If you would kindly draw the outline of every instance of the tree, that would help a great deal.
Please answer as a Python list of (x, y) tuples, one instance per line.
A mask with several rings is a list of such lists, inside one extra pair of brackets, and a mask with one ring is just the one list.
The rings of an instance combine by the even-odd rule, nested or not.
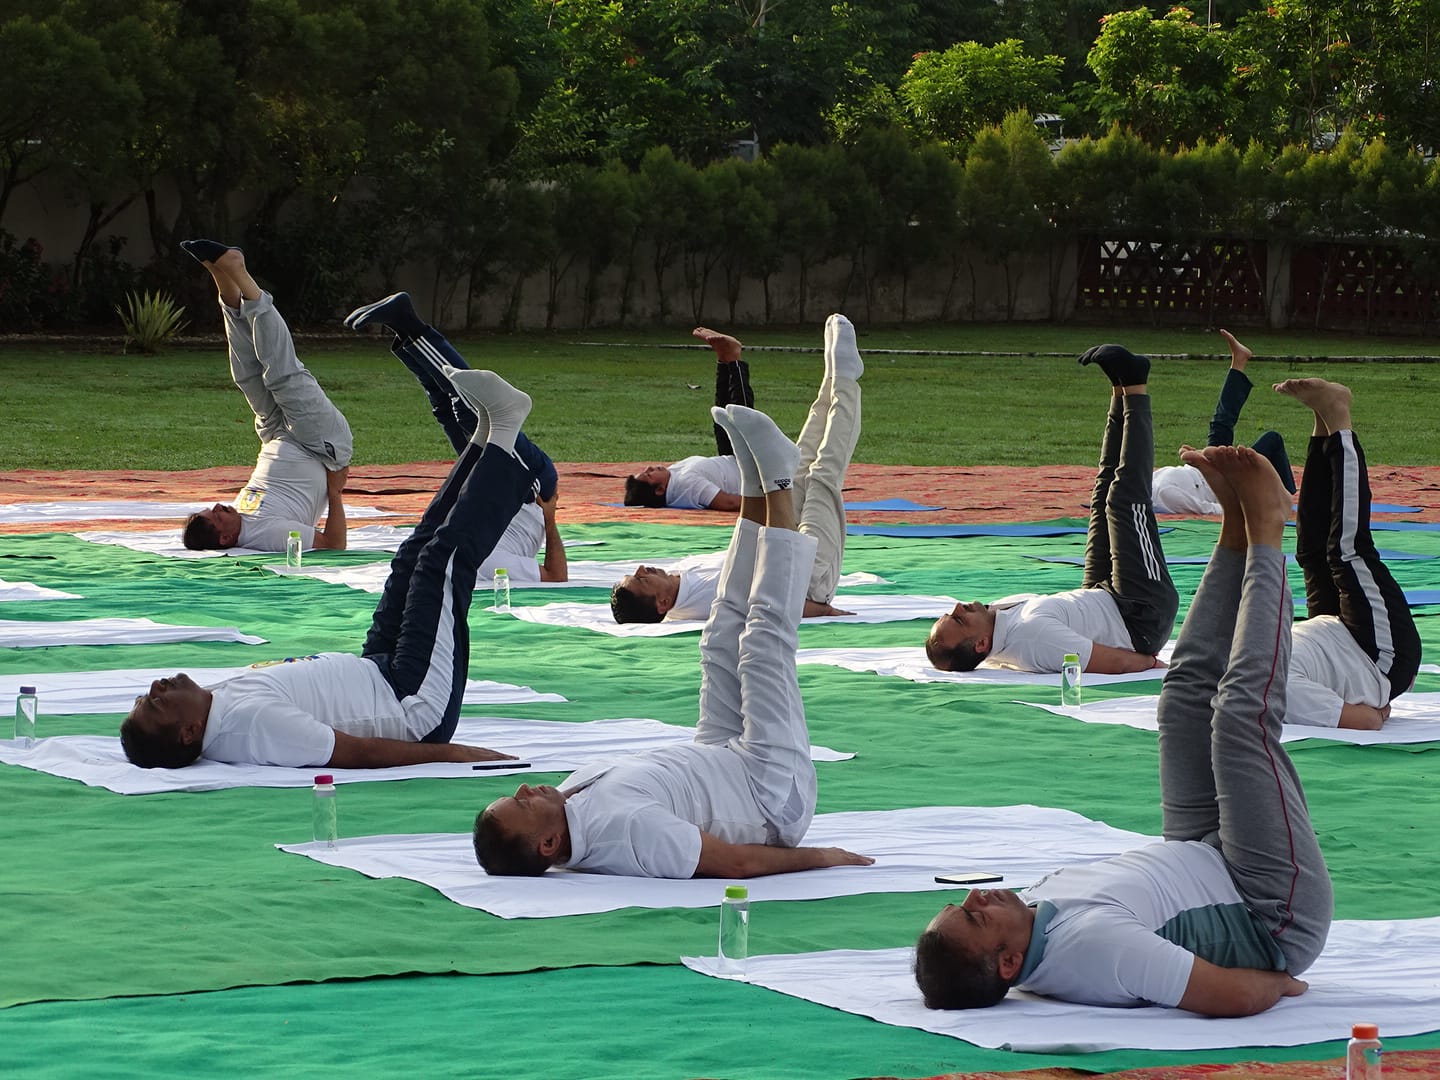
[(1058, 76), (1064, 61), (1058, 56), (1033, 57), (1025, 55), (1023, 43), (1012, 38), (989, 48), (968, 40), (939, 53), (931, 52), (918, 55), (899, 83), (898, 95), (912, 129), (924, 137), (960, 144), (970, 140), (984, 126), (999, 125), (1012, 110), (1047, 111), (1057, 100)]
[(1202, 138), (1214, 139), (1225, 134), (1235, 105), (1228, 91), (1232, 70), (1225, 56), (1226, 32), (1198, 25), (1189, 9), (1176, 6), (1160, 19), (1153, 18), (1149, 7), (1109, 14), (1086, 61), (1098, 81), (1091, 103), (1102, 122), (1130, 126), (1143, 138), (1158, 146), (1193, 145)]

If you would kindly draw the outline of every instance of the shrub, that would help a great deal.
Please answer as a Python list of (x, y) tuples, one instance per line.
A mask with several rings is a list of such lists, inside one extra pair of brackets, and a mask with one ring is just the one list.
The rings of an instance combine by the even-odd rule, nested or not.
[(127, 347), (132, 341), (142, 353), (155, 353), (189, 324), (183, 319), (184, 311), (168, 293), (145, 291), (142, 295), (132, 292), (127, 295), (125, 307), (116, 304), (115, 311), (121, 318), (125, 333)]

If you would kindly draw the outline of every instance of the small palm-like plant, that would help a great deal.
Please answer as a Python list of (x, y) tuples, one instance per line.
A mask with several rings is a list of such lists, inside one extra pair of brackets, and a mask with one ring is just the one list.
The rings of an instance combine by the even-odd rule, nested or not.
[(128, 293), (123, 307), (117, 304), (115, 310), (122, 320), (127, 346), (132, 342), (142, 352), (148, 354), (155, 353), (189, 324), (184, 318), (184, 310), (168, 293), (147, 291), (143, 293)]

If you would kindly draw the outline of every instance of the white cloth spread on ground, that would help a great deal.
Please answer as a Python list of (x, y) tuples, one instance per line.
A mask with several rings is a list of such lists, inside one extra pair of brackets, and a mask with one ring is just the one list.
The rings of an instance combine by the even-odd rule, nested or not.
[[(856, 648), (805, 648), (797, 651), (797, 663), (829, 665), (852, 671), (900, 677), (914, 682), (995, 685), (1016, 684), (1059, 687), (1059, 674), (1025, 672), (982, 664), (972, 672), (942, 672), (931, 666), (922, 647), (860, 647)], [(1084, 685), (1097, 686), (1162, 679), (1165, 668), (1153, 668), (1138, 672), (1112, 675), (1084, 673)], [(1158, 655), (1167, 662), (1173, 648), (1173, 640)]]
[[(1385, 1034), (1397, 1036), (1440, 1030), (1440, 917), (1414, 920), (1335, 921), (1323, 954), (1304, 975), (1310, 990), (1255, 1016), (1217, 1020), (1179, 1009), (1083, 1006), (1013, 991), (998, 1005), (987, 1009), (943, 1011), (925, 1009), (912, 973), (913, 947), (752, 956), (747, 961), (747, 982), (887, 1024), (952, 1036), (983, 1047), (1033, 1053), (1087, 1053), (1119, 1049), (1200, 1050), (1253, 1046), (1290, 1046), (1335, 1039), (1360, 1016), (1383, 1016)], [(693, 970), (715, 975), (715, 959), (686, 957), (681, 961)]]
[[(165, 667), (0, 675), (0, 699), (13, 698), (21, 685), (35, 685), (39, 690), (41, 715), (128, 713), (138, 695), (146, 691), (153, 680), (176, 675), (177, 667)], [(537, 692), (529, 687), (471, 678), (467, 683), (462, 704), (473, 707), (542, 702), (565, 703), (563, 695)], [(180, 668), (201, 686), (212, 686), (253, 669), (249, 666), (205, 668), (187, 667)]]
[[(573, 722), (462, 716), (452, 742), (483, 746), (517, 756), (515, 763), (488, 762), (479, 770), (470, 763), (436, 763), (377, 769), (324, 769), (334, 775), (336, 784), (432, 777), (481, 777), (543, 771), (570, 771), (590, 764), (691, 739), (694, 729), (647, 719), (631, 719)], [(205, 791), (239, 787), (305, 787), (311, 785), (316, 768), (227, 764), (203, 759), (183, 769), (141, 769), (126, 761), (117, 736), (59, 736), (40, 739), (28, 749), (10, 740), (0, 741), (0, 761), (129, 795), (182, 791)], [(815, 760), (838, 761), (854, 756), (815, 746)]]
[[(1440, 741), (1440, 693), (1407, 693), (1392, 701), (1392, 714), (1380, 730), (1356, 730), (1287, 723), (1282, 728), (1281, 743), (1288, 743), (1308, 739), (1314, 739), (1363, 745), (1397, 745)], [(1075, 707), (1024, 701), (1019, 703), (1088, 723), (1123, 725), (1150, 731), (1158, 730), (1156, 715), (1158, 695), (1102, 699)]]
[[(747, 882), (751, 900), (802, 900), (885, 892), (918, 892), (954, 888), (934, 882), (936, 873), (981, 869), (1003, 874), (1005, 887), (1029, 885), (1060, 866), (1097, 860), (1156, 841), (1154, 837), (1113, 828), (1066, 810), (1023, 805), (1004, 807), (925, 807), (885, 811), (860, 811), (815, 815), (804, 846), (838, 846), (877, 858), (874, 866), (847, 866), (753, 878)], [(711, 907), (720, 904), (724, 890), (713, 880), (620, 877), (552, 869), (539, 878), (489, 877), (477, 866), (469, 833), (374, 836), (340, 840), (337, 850), (314, 844), (281, 845), (281, 849), (378, 878), (399, 877), (431, 886), (456, 903), (506, 918), (531, 918), (598, 913), (628, 907)]]
[[(89, 530), (72, 533), (76, 538), (91, 543), (124, 547), (142, 553), (185, 559), (261, 555), (276, 556), (276, 552), (237, 547), (222, 549), (191, 550), (184, 547), (178, 528), (160, 531)], [(378, 524), (347, 529), (347, 551), (393, 553), (412, 531), (410, 527)], [(278, 572), (287, 571), (283, 565), (276, 564), (271, 567)], [(388, 563), (380, 563), (384, 567), (388, 570)], [(347, 507), (347, 516), (352, 508)]]
[[(307, 577), (342, 585), (373, 594), (380, 593), (389, 574), (388, 561), (350, 566), (310, 566), (291, 568), (275, 563), (265, 566), (271, 572), (286, 576)], [(512, 575), (512, 590), (535, 588), (549, 589), (591, 587), (611, 587), (620, 576), (633, 570), (633, 563), (569, 561), (569, 579), (565, 582), (544, 582), (537, 580), (517, 580)], [(477, 606), (483, 606), (491, 579), (483, 574), (477, 581)], [(565, 541), (565, 548), (598, 545), (600, 541)]]
[(10, 582), (0, 578), (0, 602), (82, 599), (79, 595), (38, 585), (28, 582)]
[[(509, 613), (517, 619), (544, 625), (578, 628), (620, 637), (658, 637), (686, 633), (700, 633), (706, 624), (703, 620), (665, 620), (658, 623), (616, 623), (609, 605), (564, 602), (528, 607), (513, 607)], [(801, 625), (847, 623), (879, 623), (933, 618), (936, 610), (954, 606), (955, 600), (941, 596), (837, 594), (832, 603), (838, 609), (855, 612), (846, 616), (825, 616), (805, 619)]]
[[(139, 500), (75, 500), (0, 504), (0, 523), (36, 523), (112, 519), (182, 519), (197, 511), (209, 508), (217, 501), (166, 502)], [(372, 507), (354, 507), (346, 504), (347, 518), (397, 516), (393, 513)]]
[(234, 627), (212, 627), (162, 624), (147, 618), (112, 617), (61, 621), (34, 621), (0, 620), (0, 647), (19, 648), (71, 645), (150, 644), (200, 641), (236, 642), (251, 645), (263, 644), (268, 639), (243, 633)]

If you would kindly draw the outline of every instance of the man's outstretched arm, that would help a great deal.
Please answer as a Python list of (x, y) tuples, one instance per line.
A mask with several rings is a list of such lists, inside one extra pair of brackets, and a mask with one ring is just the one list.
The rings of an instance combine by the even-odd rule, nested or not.
[(1142, 671), (1152, 668), (1165, 666), (1156, 656), (1140, 653), (1127, 649), (1110, 647), (1095, 643), (1092, 647), (1091, 657), (1085, 671), (1093, 673), (1116, 674)]
[(1285, 972), (1244, 968), (1222, 968), (1197, 956), (1184, 992), (1179, 1004), (1180, 1008), (1213, 1017), (1238, 1017), (1254, 1015), (1269, 1009), (1283, 997), (1304, 994), (1309, 985)]
[(741, 497), (737, 494), (720, 490), (708, 505), (708, 509), (732, 513), (737, 512), (741, 509)]
[(542, 499), (537, 500), (543, 512), (545, 540), (545, 555), (540, 572), (542, 582), (568, 582), (568, 559), (556, 520), (556, 512), (558, 501), (558, 487), (548, 500)]
[(875, 859), (837, 848), (781, 847), (757, 844), (732, 844), (701, 830), (701, 856), (693, 876), (740, 879), (843, 865), (871, 865)]
[(327, 496), (328, 500), (326, 522), (324, 529), (316, 533), (314, 539), (314, 548), (319, 549), (344, 550), (348, 542), (348, 526), (342, 496), (343, 490), (348, 479), (348, 467), (327, 472)]
[(513, 760), (513, 756), (489, 749), (449, 743), (413, 743), (394, 739), (357, 737), (335, 730), (335, 743), (330, 759), (324, 764), (334, 768), (379, 768), (438, 762), (471, 762), (505, 760)]

